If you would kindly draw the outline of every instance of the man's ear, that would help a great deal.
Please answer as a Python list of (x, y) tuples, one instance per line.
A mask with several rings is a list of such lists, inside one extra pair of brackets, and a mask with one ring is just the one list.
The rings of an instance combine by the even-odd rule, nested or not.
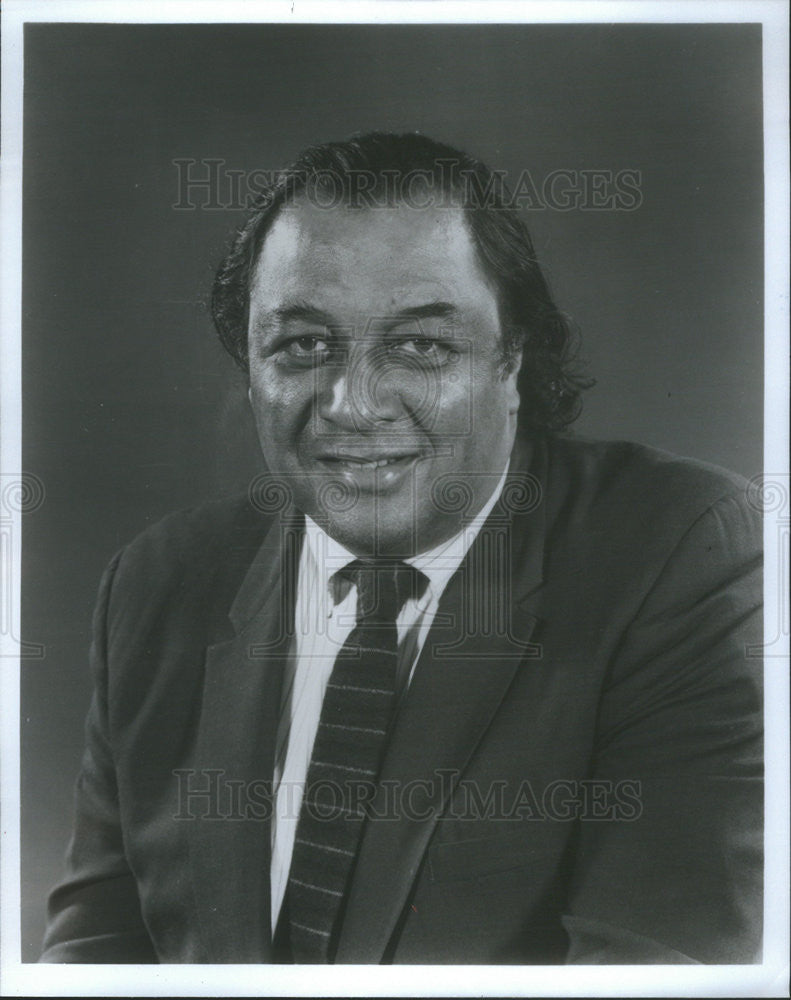
[(522, 361), (522, 351), (518, 350), (510, 359), (507, 367), (504, 372), (503, 377), (507, 384), (509, 414), (514, 414), (518, 412), (520, 405), (520, 397), (517, 384)]

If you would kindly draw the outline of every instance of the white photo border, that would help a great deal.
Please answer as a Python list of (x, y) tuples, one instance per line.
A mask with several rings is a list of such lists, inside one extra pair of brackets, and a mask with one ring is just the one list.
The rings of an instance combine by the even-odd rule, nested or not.
[[(786, 0), (649, 2), (645, 0), (621, 2), (510, 2), (351, 0), (345, 3), (296, 0), (221, 3), (216, 0), (7, 0), (2, 10), (2, 358), (0, 452), (4, 485), (21, 477), (21, 326), (22, 84), (24, 23), (38, 22), (171, 23), (674, 23), (759, 23), (763, 24), (765, 183), (765, 409), (764, 468), (767, 476), (788, 477), (789, 421), (788, 339), (789, 311), (788, 4)], [(331, 966), (322, 968), (278, 966), (49, 966), (20, 963), (19, 661), (10, 647), (3, 649), (0, 709), (2, 716), (2, 825), (0, 994), (30, 996), (86, 995), (365, 996), (786, 996), (788, 979), (789, 828), (788, 681), (788, 611), (781, 601), (766, 603), (765, 635), (781, 635), (780, 657), (766, 661), (766, 796), (765, 943), (763, 964), (751, 966), (602, 966), (598, 967), (496, 966)], [(2, 583), (9, 593), (10, 623), (0, 642), (19, 635), (20, 553), (5, 547)], [(770, 517), (765, 525), (767, 594), (788, 576), (788, 554)], [(21, 514), (17, 510), (9, 521), (9, 537), (19, 539)]]

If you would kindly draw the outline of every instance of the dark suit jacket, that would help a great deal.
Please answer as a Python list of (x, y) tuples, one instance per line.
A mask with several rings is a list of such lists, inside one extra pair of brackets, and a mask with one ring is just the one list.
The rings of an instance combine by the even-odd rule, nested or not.
[[(762, 766), (760, 518), (746, 501), (745, 481), (709, 467), (633, 445), (551, 437), (534, 444), (528, 467), (515, 455), (512, 480), (444, 596), (394, 728), (380, 778), (379, 817), (369, 821), (346, 902), (336, 961), (345, 963), (751, 962), (759, 957), (761, 916)], [(87, 743), (76, 795), (76, 823), (65, 881), (52, 893), (44, 960), (58, 962), (271, 962), (269, 889), (270, 839), (265, 784), (271, 779), (282, 670), (292, 633), (294, 572), (302, 536), (300, 516), (265, 490), (260, 496), (280, 509), (269, 516), (243, 498), (173, 515), (140, 536), (114, 559), (101, 584), (92, 654), (96, 691), (87, 722)]]

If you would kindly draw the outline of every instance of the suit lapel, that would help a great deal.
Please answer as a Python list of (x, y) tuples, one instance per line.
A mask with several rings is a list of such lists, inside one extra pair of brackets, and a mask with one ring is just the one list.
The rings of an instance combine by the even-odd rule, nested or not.
[[(269, 912), (270, 821), (265, 799), (271, 787), (283, 668), (290, 650), (293, 627), (294, 594), (302, 536), (302, 519), (287, 512), (275, 519), (242, 584), (230, 612), (231, 635), (207, 648), (203, 694), (191, 788), (216, 788), (211, 799), (195, 797), (196, 818), (189, 839), (191, 872), (206, 961), (239, 962), (265, 961), (269, 958), (271, 934)], [(237, 782), (240, 792), (233, 798), (230, 782)]]
[[(382, 770), (374, 810), (388, 819), (378, 822), (374, 819), (367, 825), (350, 890), (336, 957), (338, 963), (380, 963), (410, 891), (442, 808), (498, 709), (518, 669), (526, 669), (541, 650), (530, 641), (538, 616), (544, 544), (545, 507), (543, 493), (544, 451), (539, 448), (529, 474), (519, 465), (509, 478), (501, 498), (443, 596), (398, 717)], [(410, 798), (403, 794), (409, 788), (418, 793)]]

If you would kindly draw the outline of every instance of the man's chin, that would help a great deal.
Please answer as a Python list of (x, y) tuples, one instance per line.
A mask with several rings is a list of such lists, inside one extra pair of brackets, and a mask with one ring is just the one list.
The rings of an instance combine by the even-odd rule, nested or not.
[(419, 549), (419, 542), (414, 536), (414, 526), (411, 522), (405, 525), (389, 523), (382, 516), (373, 521), (362, 522), (358, 519), (350, 520), (334, 514), (316, 519), (322, 528), (336, 541), (360, 558), (395, 557), (404, 558), (415, 554)]
[(378, 510), (375, 516), (365, 518), (344, 516), (337, 513), (316, 513), (310, 515), (322, 529), (336, 541), (360, 558), (408, 558), (431, 549), (460, 530), (454, 519), (447, 518), (424, 525), (408, 516), (409, 511), (402, 508), (389, 517), (386, 511)]

